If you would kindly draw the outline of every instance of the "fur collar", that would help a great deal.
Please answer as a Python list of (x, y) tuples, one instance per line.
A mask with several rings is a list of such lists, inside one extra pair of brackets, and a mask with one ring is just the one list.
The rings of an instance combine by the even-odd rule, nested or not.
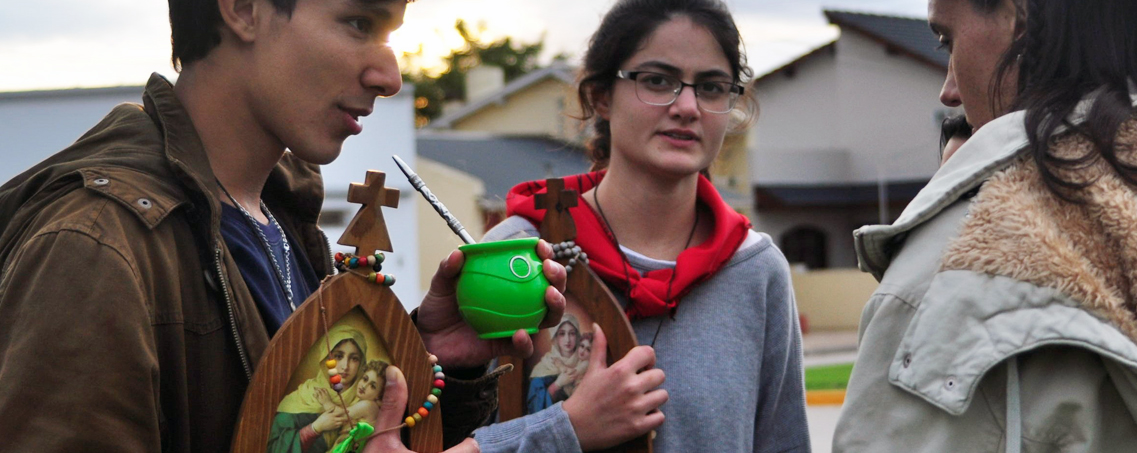
[[(944, 254), (942, 270), (965, 270), (1007, 277), (1058, 290), (1080, 303), (1084, 309), (1111, 323), (1137, 343), (1137, 188), (1127, 183), (1101, 158), (1076, 171), (1063, 172), (1065, 178), (1077, 181), (1097, 181), (1080, 193), (1086, 203), (1078, 205), (1063, 201), (1049, 190), (1032, 158), (1027, 155), (1018, 158), (1008, 167), (991, 177), (982, 187), (963, 222), (959, 236), (950, 242)], [(1057, 140), (1050, 151), (1058, 156), (1072, 159), (1095, 151), (1093, 144), (1082, 135), (1067, 134)], [(1131, 120), (1122, 125), (1117, 141), (1120, 160), (1137, 165), (1137, 120)]]

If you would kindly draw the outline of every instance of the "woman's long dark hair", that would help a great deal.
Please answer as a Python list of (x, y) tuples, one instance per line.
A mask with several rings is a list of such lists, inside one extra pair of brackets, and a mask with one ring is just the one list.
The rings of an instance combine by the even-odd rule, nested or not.
[[(1012, 110), (1026, 110), (1025, 127), (1029, 134), (1029, 148), (1048, 187), (1066, 201), (1077, 202), (1076, 192), (1095, 181), (1073, 181), (1062, 177), (1059, 173), (1086, 167), (1101, 158), (1108, 162), (1119, 175), (1132, 184), (1137, 184), (1137, 166), (1119, 160), (1115, 141), (1122, 124), (1135, 115), (1129, 94), (1129, 83), (1137, 80), (1137, 0), (1018, 0), (1016, 7), (1025, 23), (998, 68), (994, 92), (998, 93), (1001, 83), (1018, 68), (1017, 95)], [(1057, 157), (1050, 152), (1051, 136), (1061, 126), (1066, 126), (1088, 138), (1095, 146), (1096, 152), (1073, 158)], [(1074, 126), (1065, 121), (1083, 99), (1091, 95), (1095, 98), (1083, 124)]]
[[(592, 101), (602, 94), (610, 92), (615, 81), (617, 71), (642, 45), (644, 40), (662, 24), (676, 17), (684, 16), (707, 30), (721, 47), (731, 68), (735, 83), (747, 83), (754, 73), (747, 65), (740, 34), (727, 7), (720, 0), (621, 0), (605, 15), (600, 26), (591, 39), (583, 60), (582, 77), (577, 90), (584, 120), (593, 120), (593, 137), (588, 146), (595, 169), (605, 168), (610, 156), (611, 134), (609, 122), (597, 116)], [(745, 123), (756, 109), (756, 104), (745, 95), (739, 104), (746, 111), (740, 123)]]

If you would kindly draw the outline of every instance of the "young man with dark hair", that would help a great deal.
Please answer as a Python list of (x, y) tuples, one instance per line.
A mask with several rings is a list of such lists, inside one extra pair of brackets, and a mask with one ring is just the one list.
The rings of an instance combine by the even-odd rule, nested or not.
[[(402, 23), (406, 0), (170, 0), (174, 66), (182, 71), (176, 86), (155, 74), (146, 86), (142, 105), (120, 105), (75, 143), (0, 187), (0, 421), (0, 438), (10, 451), (227, 451), (247, 385), (272, 335), (282, 322), (332, 271), (327, 240), (317, 226), (324, 192), (318, 166), (335, 160), (346, 137), (362, 132), (358, 117), (369, 115), (376, 97), (393, 96), (401, 87), (400, 71), (386, 37)], [(447, 445), (456, 444), (495, 409), (496, 375), (482, 376), (491, 357), (532, 352), (532, 338), (519, 332), (511, 340), (479, 341), (458, 315), (453, 289), (464, 258), (456, 251), (442, 262), (416, 317), (421, 336), (449, 374), (474, 380), (450, 379), (443, 414)], [(547, 293), (550, 325), (559, 319), (565, 301), (558, 290)], [(562, 290), (566, 275), (561, 265), (545, 260), (546, 275)], [(551, 258), (551, 247), (541, 243), (537, 251)], [(84, 383), (80, 389), (67, 386), (77, 378)]]

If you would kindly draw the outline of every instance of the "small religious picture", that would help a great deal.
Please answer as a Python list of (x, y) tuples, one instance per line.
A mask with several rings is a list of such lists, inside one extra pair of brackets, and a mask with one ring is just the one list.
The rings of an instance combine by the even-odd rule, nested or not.
[(269, 435), (267, 453), (299, 452), (310, 453), (327, 453), (345, 439), (355, 422), (364, 421), (374, 427), (382, 400), (387, 366), (391, 361), (388, 351), (370, 322), (357, 307), (338, 320), (310, 348), (292, 375), (283, 398), (278, 404)]
[(525, 362), (525, 414), (535, 413), (571, 396), (587, 370), (590, 359), (594, 334), (592, 330), (593, 318), (586, 312), (570, 296), (561, 320), (556, 327), (542, 330), (535, 337), (535, 354)]

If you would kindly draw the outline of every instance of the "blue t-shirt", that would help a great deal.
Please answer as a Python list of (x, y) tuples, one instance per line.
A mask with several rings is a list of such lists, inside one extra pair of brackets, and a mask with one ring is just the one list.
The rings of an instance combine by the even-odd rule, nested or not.
[[(254, 299), (270, 336), (274, 334), (293, 311), (270, 257), (266, 254), (262, 239), (242, 211), (222, 202), (221, 232), (224, 240), (240, 271), (242, 276)], [(298, 259), (298, 249), (293, 241), (289, 240), (290, 246), (292, 291), (297, 308), (319, 284), (314, 271), (307, 259)], [(267, 239), (283, 272), (286, 267), (284, 261), (284, 240), (275, 224), (257, 224)]]

